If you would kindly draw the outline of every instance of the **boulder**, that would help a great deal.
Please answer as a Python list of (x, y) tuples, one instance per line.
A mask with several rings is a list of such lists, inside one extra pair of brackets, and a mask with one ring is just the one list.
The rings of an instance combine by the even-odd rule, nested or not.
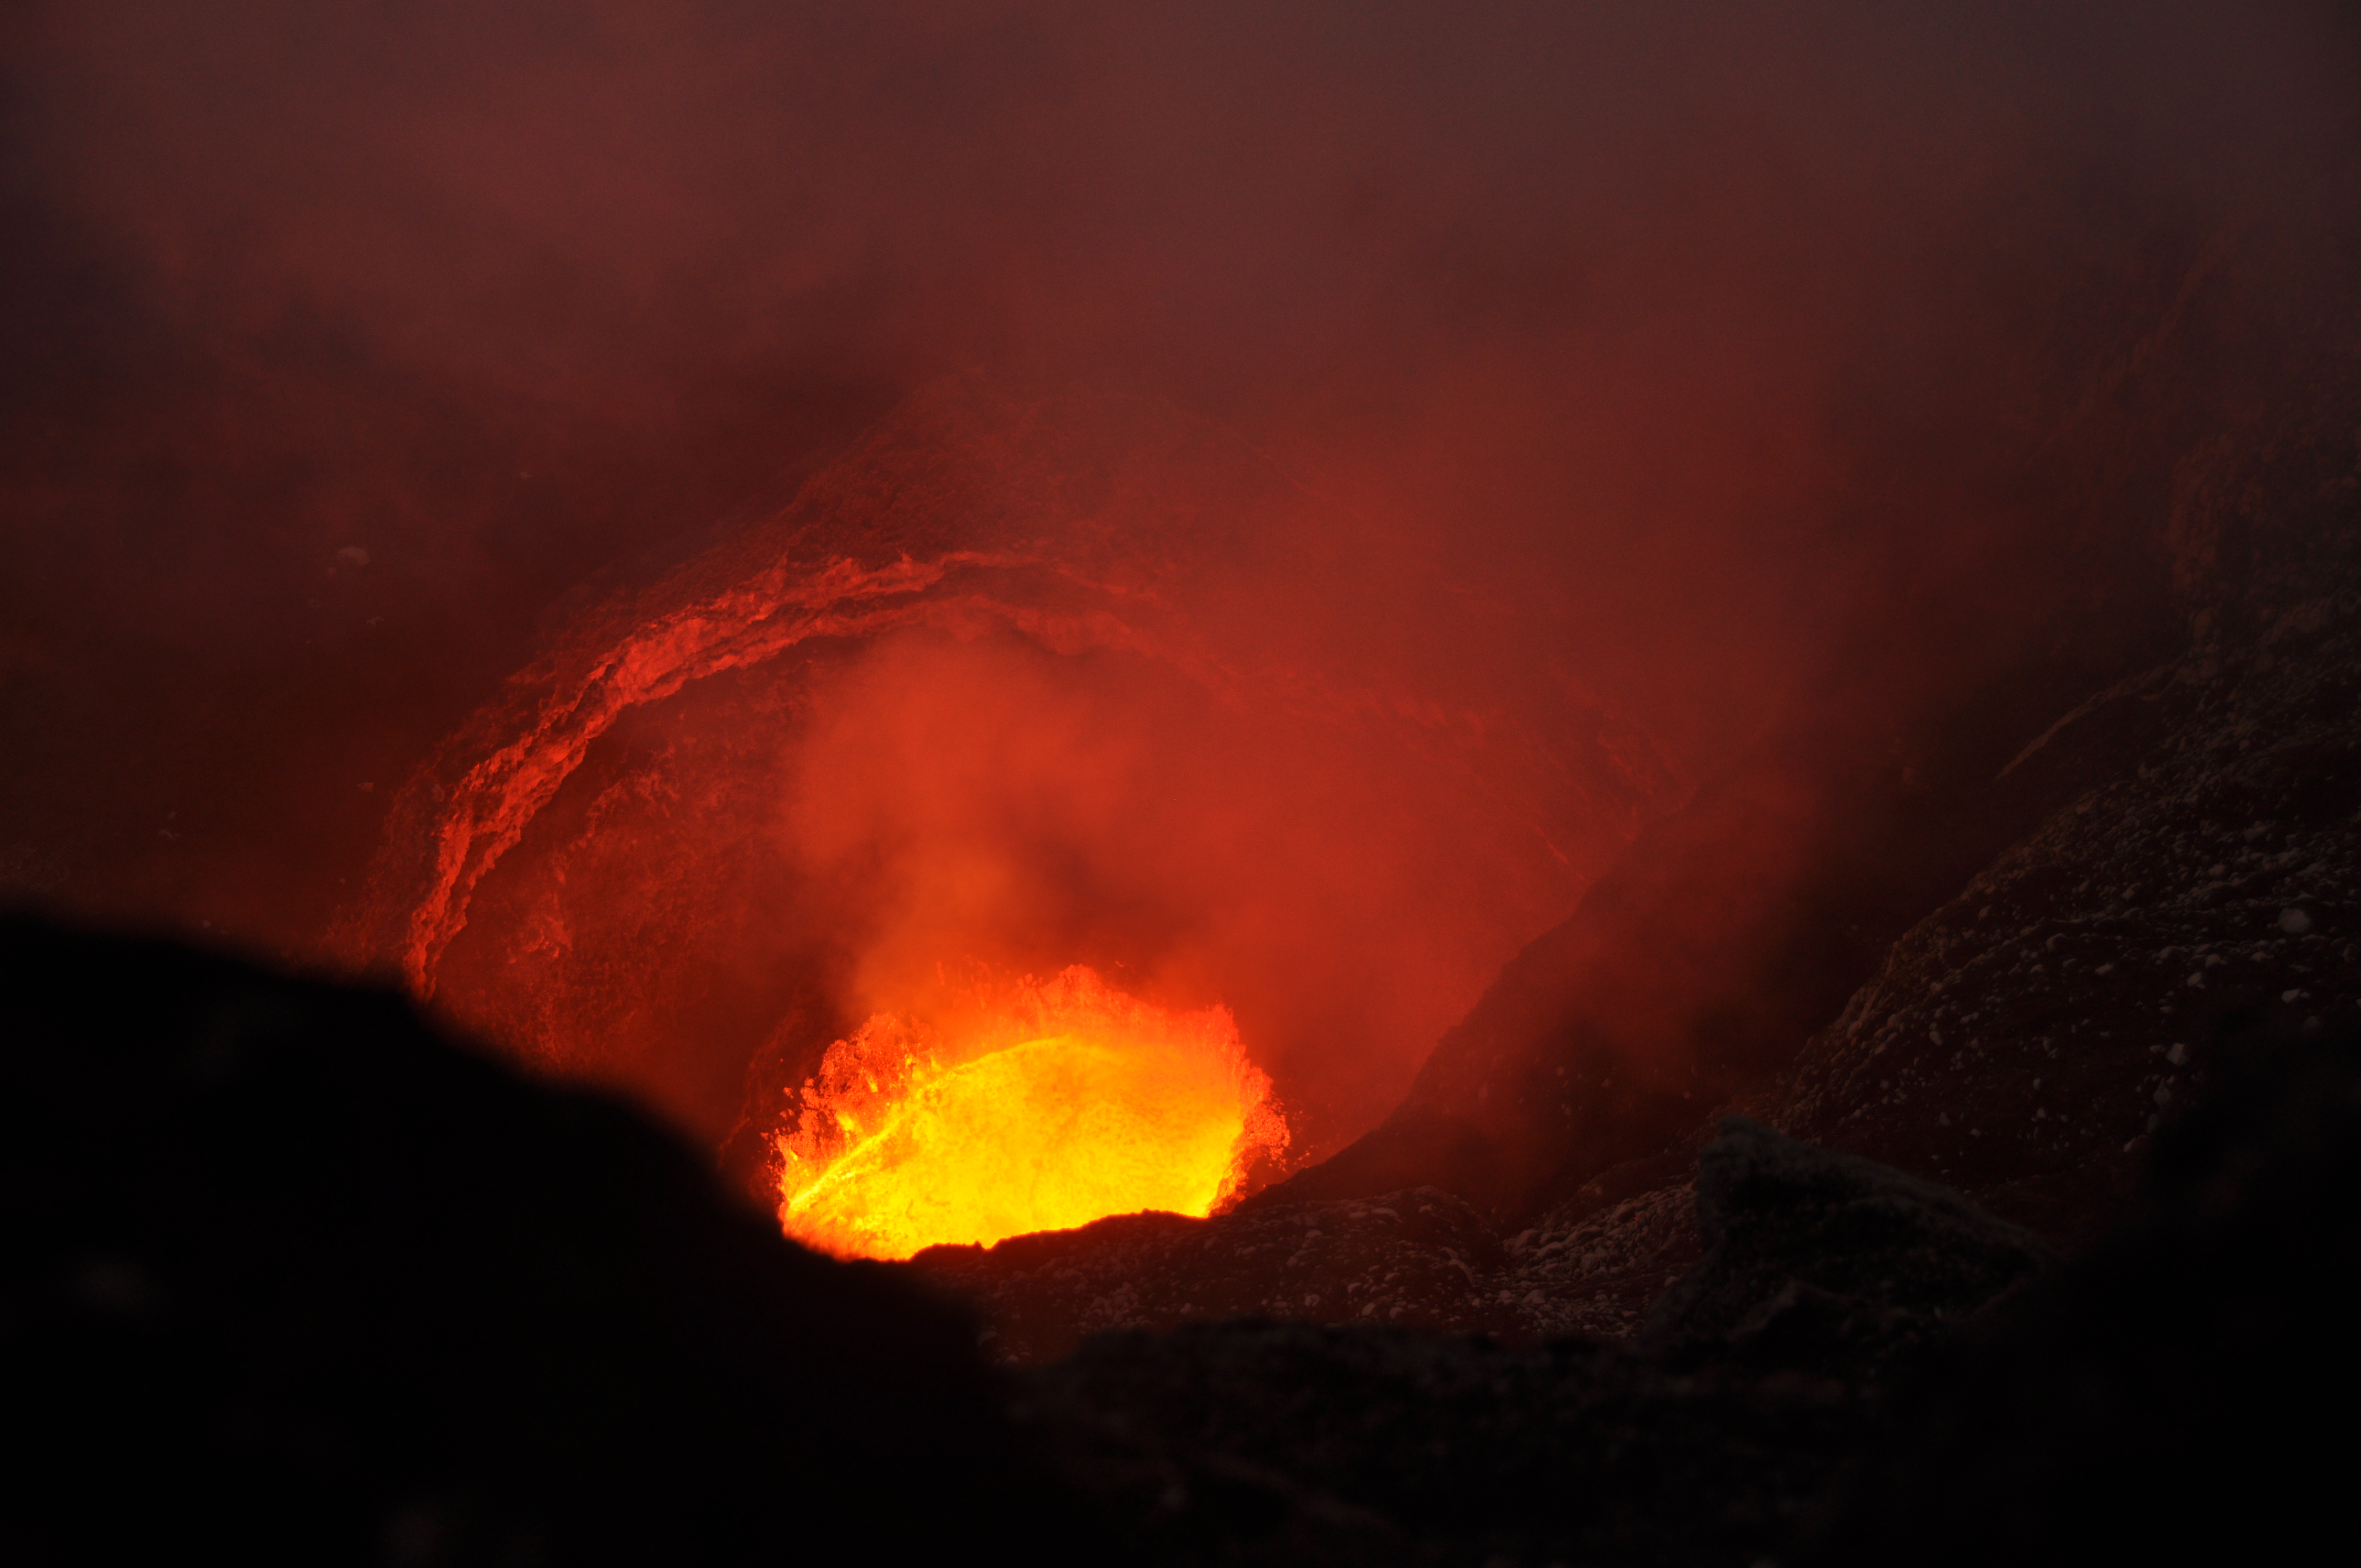
[(1651, 1309), (1642, 1337), (1658, 1345), (1713, 1341), (1747, 1357), (1831, 1370), (1862, 1370), (1942, 1323), (1962, 1318), (2048, 1266), (2053, 1255), (2040, 1238), (1983, 1212), (1954, 1191), (1871, 1161), (1800, 1143), (1745, 1117), (1732, 1115), (1699, 1157), (1695, 1208), (1704, 1255)]

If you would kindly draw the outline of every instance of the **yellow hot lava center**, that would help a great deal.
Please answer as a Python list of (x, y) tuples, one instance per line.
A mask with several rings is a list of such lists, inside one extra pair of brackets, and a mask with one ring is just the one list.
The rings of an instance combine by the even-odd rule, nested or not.
[(1255, 1154), (1285, 1146), (1286, 1125), (1268, 1102), (1269, 1080), (1247, 1060), (1227, 1009), (1171, 1014), (1106, 988), (1090, 970), (1075, 967), (1045, 986), (1025, 983), (1012, 1004), (955, 1041), (885, 1014), (833, 1046), (804, 1096), (799, 1127), (781, 1137), (781, 1221), (789, 1235), (838, 1255), (903, 1258), (938, 1243), (993, 1243), (1011, 1235), (1078, 1226), (1106, 1215), (1157, 1210), (1202, 1216), (1235, 1190)]

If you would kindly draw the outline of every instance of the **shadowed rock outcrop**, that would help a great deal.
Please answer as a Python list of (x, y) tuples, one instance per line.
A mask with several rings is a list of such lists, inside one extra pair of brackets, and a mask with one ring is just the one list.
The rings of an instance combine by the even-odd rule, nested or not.
[(2361, 1359), (2351, 1332), (2351, 1304), (2361, 1288), (2361, 1034), (2347, 1030), (2318, 1036), (2248, 1030), (2226, 1036), (2216, 1055), (2227, 1081), (2204, 1107), (2160, 1130), (2136, 1204), (2085, 1255), (1999, 1307), (1900, 1410), (1894, 1440), (1870, 1455), (1816, 1562), (1830, 1564), (2307, 1560), (2346, 1531), (2351, 1446), (2336, 1421), (2361, 1393)]
[(1643, 1332), (1654, 1343), (1827, 1372), (1865, 1372), (1905, 1344), (1916, 1343), (2055, 1262), (2049, 1248), (2032, 1234), (1993, 1219), (1951, 1190), (1872, 1162), (1802, 1144), (1742, 1117), (1731, 1116), (1698, 1160), (1695, 1208), (1704, 1256), (1653, 1305)]
[(249, 1563), (602, 1563), (770, 1562), (853, 1541), (880, 1560), (943, 1560), (987, 1542), (1063, 1561), (1084, 1516), (1016, 1456), (996, 1387), (976, 1361), (972, 1319), (879, 1266), (841, 1266), (800, 1250), (725, 1195), (697, 1155), (619, 1104), (527, 1081), (431, 1034), (396, 996), (294, 980), (174, 946), (82, 936), (14, 918), (1, 922), (0, 1333), (14, 1451), (0, 1555), (23, 1563), (220, 1558)]
[(2240, 1065), (2216, 1101), (2159, 1134), (2142, 1199), (2082, 1258), (2054, 1265), (2045, 1245), (1939, 1186), (1738, 1123), (1708, 1151), (1697, 1181), (1709, 1252), (1653, 1312), (1653, 1332), (1622, 1346), (1569, 1338), (1520, 1348), (1488, 1338), (1340, 1325), (1246, 1321), (1098, 1335), (1068, 1360), (1019, 1375), (1021, 1414), (1071, 1485), (1103, 1499), (1135, 1560), (1176, 1563), (1937, 1563), (2305, 1559), (2343, 1527), (2345, 1446), (2319, 1422), (2361, 1393), (2361, 1368), (2344, 1320), (2361, 1280), (2361, 1037), (2231, 1036), (2217, 1055)]
[[(1, 1190), (9, 1410), (28, 1443), (0, 1543), (24, 1562), (145, 1560), (211, 1547), (260, 1563), (764, 1562), (784, 1554), (939, 1558), (994, 1543), (1028, 1560), (1194, 1563), (1661, 1563), (2076, 1561), (2187, 1545), (2288, 1558), (2334, 1521), (2343, 1453), (2286, 1403), (2340, 1409), (2361, 1387), (2343, 1315), (2361, 1282), (2361, 1044), (2349, 1030), (2234, 1032), (2214, 1046), (2211, 1100), (2159, 1131), (2139, 1204), (2081, 1259), (2052, 1268), (2046, 1246), (1939, 1185), (1732, 1118), (1684, 1183), (1590, 1191), (1540, 1227), (1496, 1244), (1470, 1207), (1430, 1190), (1381, 1204), (1301, 1205), (1201, 1222), (1149, 1214), (897, 1266), (835, 1265), (794, 1248), (720, 1194), (692, 1155), (608, 1102), (533, 1085), (434, 1038), (392, 997), (297, 981), (166, 945), (88, 938), (16, 921), (0, 928), (0, 979), (11, 999)], [(1084, 1294), (1131, 1278), (1246, 1298), (1301, 1277), (1343, 1281), (1346, 1301), (1415, 1302), (1331, 1324), (1246, 1320), (1096, 1333), (1063, 1360), (992, 1377), (976, 1364), (973, 1321), (913, 1286), (913, 1273), (991, 1287), (1040, 1348), (1122, 1316), (1077, 1311)], [(1675, 1256), (1658, 1237), (1694, 1212), (1688, 1266), (1636, 1340), (1533, 1339), (1521, 1289), (1614, 1277), (1633, 1291)], [(1518, 1342), (1433, 1328), (1490, 1313)]]
[(1730, 1368), (1686, 1372), (1578, 1340), (1518, 1349), (1484, 1339), (1362, 1328), (1246, 1322), (1102, 1336), (1069, 1360), (1027, 1376), (1024, 1412), (1074, 1485), (1101, 1497), (1124, 1526), (1129, 1560), (1170, 1563), (1542, 1563), (1726, 1564), (1786, 1550), (1802, 1541), (1806, 1514), (1876, 1429), (1872, 1407), (1838, 1382)]
[(908, 1266), (981, 1304), (990, 1321), (983, 1343), (996, 1359), (1028, 1365), (1064, 1356), (1092, 1332), (1249, 1317), (1362, 1322), (1416, 1329), (1520, 1329), (1522, 1290), (1508, 1296), (1501, 1288), (1502, 1246), (1488, 1223), (1466, 1201), (1430, 1188), (1383, 1195), (1367, 1201), (1292, 1205), (1202, 1219), (1153, 1212), (1107, 1218), (1076, 1230), (1008, 1238), (993, 1246), (938, 1246), (920, 1252)]

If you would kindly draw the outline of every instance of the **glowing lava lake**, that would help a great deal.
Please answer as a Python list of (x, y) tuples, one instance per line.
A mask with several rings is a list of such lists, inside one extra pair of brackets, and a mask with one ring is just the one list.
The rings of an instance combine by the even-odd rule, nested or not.
[(1173, 1013), (1111, 989), (1091, 970), (1076, 965), (1049, 981), (996, 988), (947, 1024), (881, 1013), (829, 1048), (776, 1139), (781, 1224), (792, 1237), (838, 1255), (902, 1259), (935, 1244), (991, 1244), (1012, 1235), (1076, 1227), (1108, 1215), (1155, 1210), (1203, 1217), (1237, 1190), (1255, 1159), (1283, 1150), (1290, 1135), (1265, 1074), (1247, 1059), (1232, 1014), (1224, 1007)]

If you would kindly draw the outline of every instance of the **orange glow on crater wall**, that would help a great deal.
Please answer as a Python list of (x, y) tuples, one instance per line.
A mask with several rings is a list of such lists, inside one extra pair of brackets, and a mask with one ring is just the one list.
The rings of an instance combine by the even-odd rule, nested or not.
[(801, 1090), (791, 1129), (778, 1137), (782, 1226), (795, 1239), (838, 1255), (902, 1259), (933, 1244), (993, 1244), (1010, 1235), (1075, 1227), (1108, 1215), (1154, 1210), (1203, 1216), (1237, 1190), (1257, 1157), (1279, 1155), (1290, 1136), (1265, 1074), (1249, 1061), (1227, 1008), (1172, 1013), (1118, 992), (1079, 965), (1047, 981), (988, 988), (946, 1024), (881, 1013), (829, 1048), (817, 1075)]

